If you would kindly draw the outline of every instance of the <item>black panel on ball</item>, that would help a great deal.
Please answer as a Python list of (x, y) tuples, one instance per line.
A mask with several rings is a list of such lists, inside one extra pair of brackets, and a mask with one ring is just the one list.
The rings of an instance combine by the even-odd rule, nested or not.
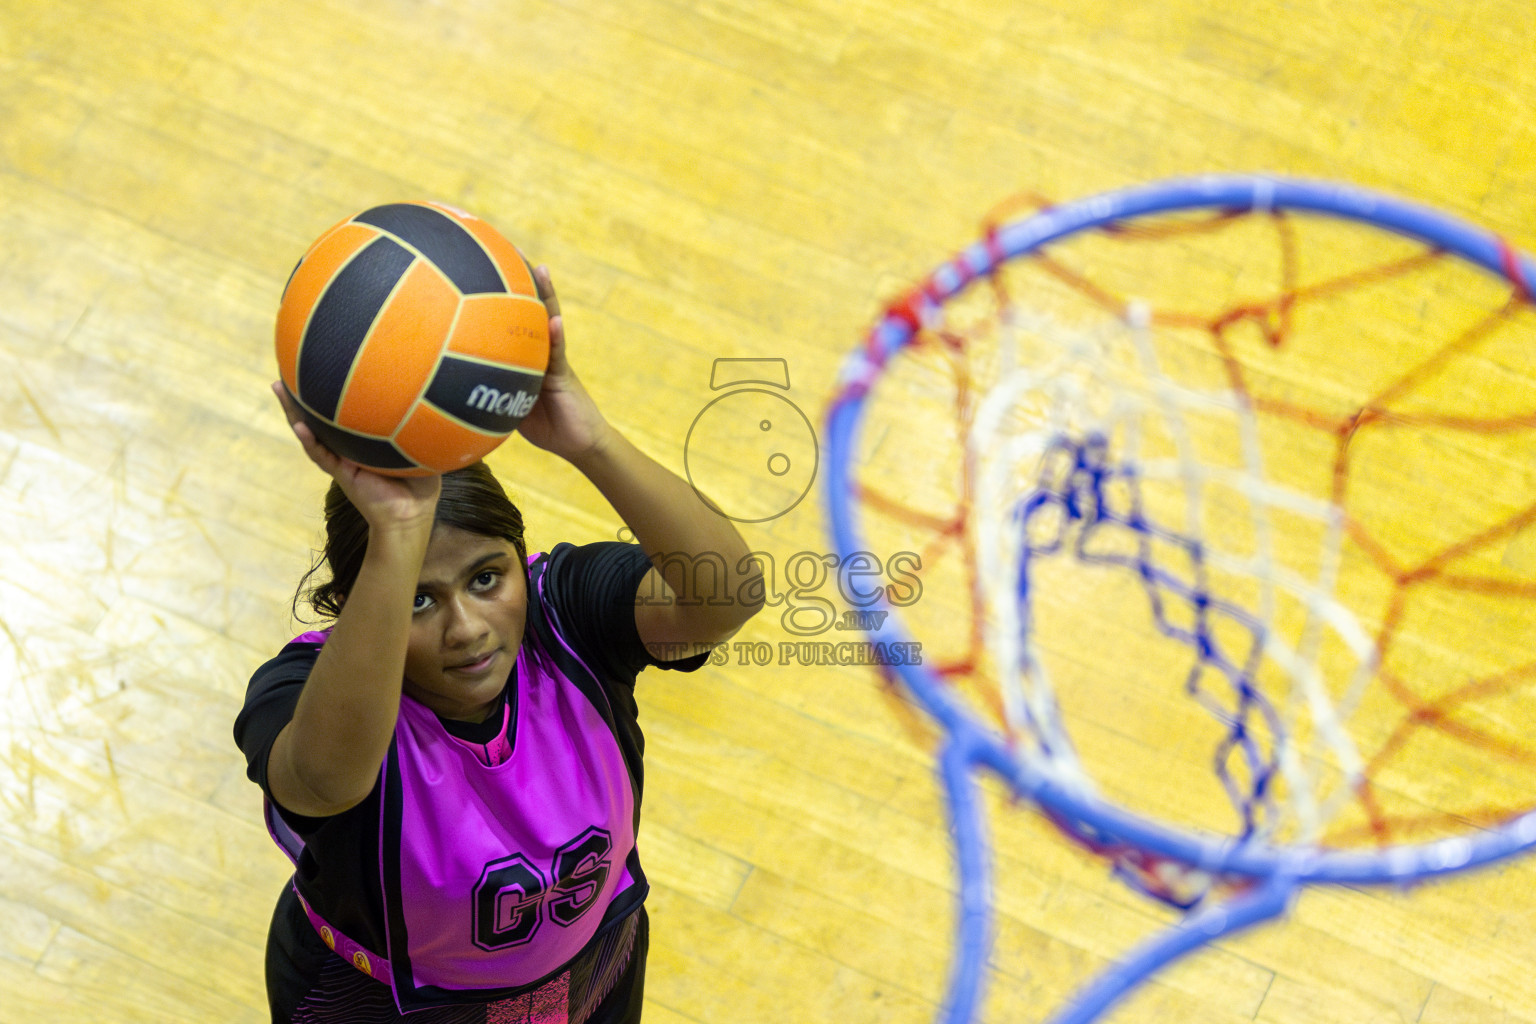
[(466, 295), (488, 293), (506, 293), (507, 289), (495, 265), (476, 239), (459, 223), (445, 214), (429, 207), (411, 204), (391, 204), (370, 209), (355, 217), (354, 221), (368, 224), (389, 232), (414, 248), (442, 271), (459, 291)]
[(416, 256), (392, 240), (381, 236), (359, 252), (332, 280), (316, 306), (302, 340), (298, 357), (297, 385), (306, 405), (322, 416), (334, 418), (350, 369), (373, 323), (403, 273), (412, 265)]

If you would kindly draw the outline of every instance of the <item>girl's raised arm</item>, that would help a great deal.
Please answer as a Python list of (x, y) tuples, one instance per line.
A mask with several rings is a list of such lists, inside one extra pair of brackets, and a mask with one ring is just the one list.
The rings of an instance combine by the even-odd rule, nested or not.
[(314, 817), (334, 815), (361, 802), (373, 788), (397, 721), (416, 586), (431, 535), (441, 482), (438, 476), (392, 479), (337, 457), (317, 441), (280, 383), (273, 386), (294, 431), (311, 460), (335, 481), (368, 523), (368, 541), (361, 568), (302, 691), (292, 719), (276, 737), (267, 766), (269, 789), (279, 805), (292, 812)]
[[(550, 361), (538, 402), (519, 428), (532, 443), (564, 458), (586, 475), (623, 519), (654, 564), (637, 592), (636, 622), (642, 641), (664, 661), (699, 652), (732, 636), (762, 605), (741, 602), (742, 593), (761, 593), (761, 588), (748, 585), (760, 572), (756, 562), (747, 560), (749, 549), (731, 521), (708, 506), (688, 483), (644, 454), (607, 421), (572, 370), (568, 360), (559, 303), (546, 266), (535, 270), (535, 278), (550, 315)], [(685, 577), (689, 568), (705, 558), (725, 567), (719, 594), (693, 594)], [(676, 593), (688, 594), (688, 603), (676, 601)]]

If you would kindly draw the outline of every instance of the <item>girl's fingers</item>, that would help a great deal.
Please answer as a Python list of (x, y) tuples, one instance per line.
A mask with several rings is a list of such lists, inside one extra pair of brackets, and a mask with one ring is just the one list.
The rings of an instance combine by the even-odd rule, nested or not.
[(558, 374), (563, 370), (565, 355), (564, 351), (565, 343), (563, 324), (558, 296), (553, 286), (551, 274), (547, 265), (540, 265), (533, 271), (540, 299), (545, 305), (549, 319), (550, 358), (546, 373)]
[(271, 389), (282, 407), (286, 416), (290, 423), (302, 421), (302, 415), (299, 409), (290, 396), (285, 385), (280, 381), (274, 381), (271, 385)]
[(539, 297), (546, 307), (551, 318), (560, 316), (560, 303), (552, 282), (552, 278), (547, 265), (541, 265), (534, 270), (534, 275)]
[(307, 456), (320, 468), (327, 473), (334, 476), (336, 469), (341, 465), (342, 460), (318, 440), (306, 424), (301, 423), (294, 425), (294, 430), (300, 441)]
[(336, 469), (341, 465), (342, 459), (321, 443), (312, 430), (304, 420), (301, 411), (291, 398), (281, 382), (274, 382), (272, 389), (283, 408), (291, 428), (307, 456), (323, 471), (334, 476)]
[(550, 348), (552, 361), (555, 357), (563, 355), (564, 344), (563, 325), (563, 317), (556, 316), (550, 318), (549, 325)]
[(315, 466), (330, 477), (369, 523), (425, 522), (430, 526), (440, 487), (440, 477), (392, 478), (378, 474), (357, 463), (339, 456), (319, 440), (290, 394), (279, 381), (272, 388), (283, 408), (294, 434), (306, 455)]

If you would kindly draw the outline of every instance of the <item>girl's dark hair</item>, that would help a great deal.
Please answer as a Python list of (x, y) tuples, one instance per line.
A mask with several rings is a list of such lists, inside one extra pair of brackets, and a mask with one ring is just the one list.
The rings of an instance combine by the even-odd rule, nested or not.
[[(327, 492), (324, 511), (326, 540), (313, 565), (301, 579), (293, 603), (294, 617), (300, 620), (299, 605), (302, 600), (321, 618), (335, 619), (360, 571), (368, 541), (368, 523), (334, 481)], [(482, 462), (443, 475), (434, 524), (451, 526), (472, 533), (509, 540), (526, 563), (523, 517), (488, 467)], [(322, 568), (329, 568), (328, 577), (317, 582), (313, 579)]]

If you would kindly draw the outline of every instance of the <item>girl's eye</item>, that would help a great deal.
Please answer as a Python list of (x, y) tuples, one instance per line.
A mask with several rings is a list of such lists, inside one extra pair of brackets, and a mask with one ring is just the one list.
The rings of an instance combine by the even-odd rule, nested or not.
[(499, 578), (500, 574), (493, 571), (487, 571), (481, 573), (475, 577), (472, 585), (474, 589), (482, 591), (492, 589), (496, 584)]
[(432, 600), (430, 596), (426, 594), (417, 594), (414, 599), (412, 608), (413, 614), (422, 612), (426, 610), (431, 606)]

